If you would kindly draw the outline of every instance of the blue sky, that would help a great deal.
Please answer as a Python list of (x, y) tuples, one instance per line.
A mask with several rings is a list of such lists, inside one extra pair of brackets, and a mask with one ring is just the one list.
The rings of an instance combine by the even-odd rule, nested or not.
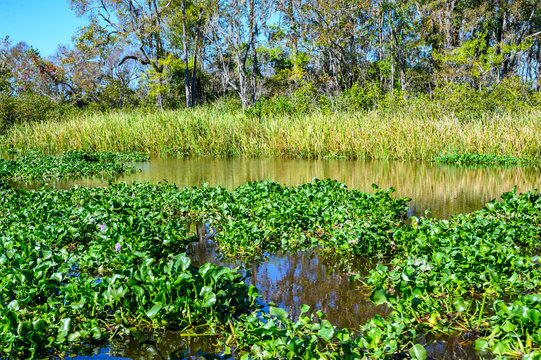
[(77, 18), (74, 11), (71, 10), (67, 0), (0, 0), (0, 40), (9, 35), (13, 45), (20, 41), (24, 41), (39, 51), (42, 56), (47, 57), (54, 54), (59, 44), (72, 45), (71, 38), (77, 29), (85, 24), (85, 20), (81, 18)]

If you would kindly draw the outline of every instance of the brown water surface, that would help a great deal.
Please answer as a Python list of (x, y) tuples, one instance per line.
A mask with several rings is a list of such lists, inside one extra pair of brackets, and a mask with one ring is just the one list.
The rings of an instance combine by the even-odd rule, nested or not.
[[(250, 181), (270, 179), (288, 185), (295, 185), (311, 181), (314, 178), (337, 180), (362, 191), (373, 192), (372, 184), (376, 184), (381, 188), (396, 188), (396, 196), (411, 198), (410, 207), (410, 215), (416, 216), (423, 215), (428, 209), (434, 217), (446, 218), (453, 214), (470, 212), (479, 209), (488, 201), (499, 197), (503, 192), (510, 191), (515, 185), (520, 192), (541, 188), (540, 167), (502, 168), (485, 168), (471, 169), (440, 165), (429, 162), (318, 160), (289, 160), (265, 159), (261, 160), (241, 159), (164, 159), (156, 158), (147, 163), (138, 164), (142, 171), (115, 178), (113, 182), (149, 182), (156, 183), (165, 181), (183, 186), (198, 186), (203, 183), (232, 189)], [(76, 184), (87, 186), (107, 186), (108, 180), (101, 178), (91, 178), (74, 181), (49, 181), (62, 189)]]

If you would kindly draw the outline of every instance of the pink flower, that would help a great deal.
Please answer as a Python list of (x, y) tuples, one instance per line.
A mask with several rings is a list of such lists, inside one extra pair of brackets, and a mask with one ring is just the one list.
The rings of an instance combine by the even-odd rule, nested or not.
[(121, 249), (121, 245), (120, 243), (116, 243), (115, 246), (115, 250), (118, 254), (119, 253)]

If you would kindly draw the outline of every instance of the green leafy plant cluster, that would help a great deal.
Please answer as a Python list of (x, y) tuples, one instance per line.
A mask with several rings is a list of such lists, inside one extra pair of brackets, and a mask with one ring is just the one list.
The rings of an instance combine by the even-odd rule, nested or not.
[(16, 160), (10, 160), (0, 159), (0, 179), (19, 180), (32, 180), (63, 177), (73, 177), (108, 174), (120, 174), (137, 171), (135, 167), (125, 164), (125, 162), (133, 162), (148, 161), (149, 157), (148, 154), (134, 152), (130, 153), (90, 152), (79, 150), (72, 150), (64, 152), (58, 156), (49, 155), (30, 150), (19, 153)]
[(524, 166), (539, 163), (539, 160), (528, 158), (524, 158), (507, 155), (481, 154), (466, 153), (464, 154), (451, 154), (438, 156), (433, 160), (438, 163), (462, 166)]
[(541, 195), (535, 191), (519, 195), (511, 192), (503, 195), (503, 202), (489, 202), (482, 210), (466, 215), (457, 215), (450, 220), (414, 219), (412, 226), (406, 226), (395, 232), (395, 238), (400, 250), (389, 266), (377, 266), (366, 280), (366, 284), (373, 288), (371, 298), (376, 304), (387, 303), (401, 318), (413, 320), (412, 326), (420, 332), (449, 333), (461, 333), (468, 332), (479, 338), (476, 343), (478, 349), (506, 356), (521, 356), (525, 354), (538, 359), (541, 355), (537, 326), (540, 319), (538, 315), (538, 294), (541, 289), (541, 269), (539, 265), (539, 257), (531, 254), (538, 248), (541, 235)]
[(414, 329), (408, 326), (408, 319), (403, 319), (395, 315), (384, 318), (378, 315), (355, 331), (347, 329), (339, 329), (331, 324), (320, 311), (309, 316), (310, 307), (303, 305), (301, 316), (294, 322), (285, 310), (271, 306), (268, 313), (256, 312), (242, 318), (236, 322), (237, 327), (233, 330), (225, 343), (226, 353), (232, 344), (243, 360), (256, 359), (391, 359), (397, 358), (426, 359), (427, 352), (423, 346), (415, 343), (418, 335)]
[[(257, 311), (236, 322), (236, 327), (224, 343), (227, 350), (233, 345), (242, 360), (255, 359), (381, 359), (399, 354), (406, 355), (416, 334), (412, 331), (407, 330), (403, 322), (392, 321), (377, 316), (361, 328), (358, 333), (347, 329), (338, 329), (330, 323), (320, 311), (310, 316), (308, 306), (304, 305), (297, 321), (292, 320), (285, 310), (271, 306), (268, 313)], [(426, 355), (426, 350), (415, 348)]]
[[(471, 334), (477, 349), (505, 357), (540, 358), (541, 270), (537, 253), (541, 236), (541, 194), (535, 191), (517, 195), (514, 191), (503, 195), (501, 201), (488, 202), (482, 210), (444, 220), (413, 218), (411, 225), (402, 221), (408, 199), (393, 199), (390, 191), (376, 190), (375, 194), (361, 193), (335, 181), (314, 180), (310, 183), (289, 187), (270, 181), (252, 182), (231, 191), (218, 187), (180, 188), (174, 185), (119, 184), (104, 188), (76, 188), (60, 191), (44, 188), (34, 191), (14, 189), (0, 182), (0, 316), (0, 346), (8, 356), (23, 358), (42, 355), (49, 351), (64, 351), (79, 345), (127, 336), (137, 327), (163, 327), (192, 332), (208, 331), (222, 335), (224, 349), (243, 359), (392, 359), (404, 357), (426, 360), (427, 354), (420, 337), (426, 333)], [(249, 274), (209, 264), (193, 267), (183, 251), (191, 239), (188, 223), (198, 221), (210, 224), (216, 242), (229, 255), (257, 255), (263, 252), (313, 247), (342, 256), (353, 254), (394, 254), (388, 266), (378, 265), (362, 283), (370, 289), (370, 299), (376, 304), (387, 304), (393, 311), (386, 317), (377, 316), (355, 331), (335, 328), (319, 311), (312, 315), (305, 305), (299, 318), (293, 320), (285, 311), (272, 305), (267, 309), (257, 306), (257, 289), (244, 282)]]
[(317, 246), (326, 251), (341, 254), (367, 254), (390, 253), (393, 249), (392, 233), (401, 224), (407, 209), (407, 198), (395, 199), (391, 197), (392, 189), (387, 191), (376, 189), (375, 194), (364, 193), (353, 189), (349, 189), (343, 184), (336, 181), (315, 179), (313, 182), (291, 187), (284, 186), (273, 181), (251, 182), (230, 192), (224, 190), (208, 189), (202, 207), (196, 204), (191, 208), (203, 212), (216, 229), (215, 240), (226, 253), (237, 255), (253, 255), (263, 252)]
[[(5, 321), (1, 323), (0, 341), (6, 354), (21, 357), (37, 356), (51, 350), (64, 351), (80, 344), (98, 342), (129, 335), (136, 327), (167, 327), (185, 331), (194, 331), (201, 326), (217, 331), (227, 324), (248, 330), (244, 316), (255, 304), (258, 290), (245, 284), (246, 274), (209, 264), (196, 269), (183, 252), (190, 238), (187, 222), (202, 220), (211, 222), (215, 228), (217, 241), (231, 253), (256, 254), (263, 250), (319, 245), (328, 250), (336, 249), (338, 253), (388, 250), (388, 246), (370, 247), (370, 242), (387, 244), (388, 233), (376, 231), (375, 221), (384, 229), (397, 226), (405, 210), (406, 199), (393, 200), (389, 191), (377, 191), (375, 196), (348, 189), (337, 181), (316, 181), (294, 187), (286, 187), (270, 181), (250, 183), (231, 192), (219, 187), (179, 188), (175, 185), (119, 184), (104, 188), (77, 188), (59, 191), (47, 188), (31, 191), (11, 188), (4, 183), (0, 188), (0, 244), (2, 248), (0, 262), (0, 310)], [(348, 231), (364, 237), (366, 243), (348, 242)], [(72, 158), (81, 158), (87, 155), (72, 153)]]
[(539, 326), (541, 322), (540, 292), (541, 286), (541, 270), (538, 256), (531, 255), (537, 251), (541, 232), (541, 195), (533, 191), (519, 195), (514, 192), (504, 194), (501, 202), (491, 201), (481, 210), (467, 215), (454, 216), (451, 220), (413, 219), (412, 225), (403, 225), (393, 233), (397, 254), (388, 266), (378, 265), (363, 282), (371, 289), (370, 299), (377, 304), (387, 304), (393, 311), (386, 317), (376, 316), (354, 332), (332, 326), (320, 312), (309, 317), (306, 305), (298, 320), (292, 320), (284, 310), (271, 307), (269, 313), (254, 313), (238, 321), (225, 345), (234, 347), (246, 359), (394, 359), (398, 358), (427, 359), (427, 350), (419, 343), (422, 335), (427, 333), (457, 335), (468, 334), (478, 352), (501, 358), (541, 359)]
[(244, 282), (249, 273), (210, 264), (194, 267), (184, 252), (189, 237), (186, 223), (182, 217), (172, 213), (165, 204), (170, 187), (164, 186), (161, 192), (156, 186), (123, 184), (107, 189), (76, 188), (66, 191), (57, 191), (44, 188), (34, 191), (11, 189), (4, 184), (0, 188), (0, 318), (0, 347), (6, 356), (17, 358), (39, 357), (51, 352), (72, 349), (78, 345), (99, 342), (126, 336), (138, 328), (166, 327), (189, 332), (216, 331), (253, 307), (257, 298), (257, 290)]

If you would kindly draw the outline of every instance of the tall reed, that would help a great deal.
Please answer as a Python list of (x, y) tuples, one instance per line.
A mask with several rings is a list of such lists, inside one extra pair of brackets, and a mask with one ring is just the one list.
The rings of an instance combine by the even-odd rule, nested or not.
[(49, 153), (72, 149), (80, 149), (102, 151), (142, 151), (160, 155), (200, 156), (207, 157), (243, 157), (320, 158), (328, 156), (341, 156), (352, 159), (429, 159), (444, 152), (503, 154), (527, 157), (539, 157), (541, 148), (541, 110), (509, 114), (488, 114), (481, 119), (465, 121), (446, 114), (436, 114), (420, 110), (416, 111), (400, 110), (394, 112), (373, 110), (364, 112), (315, 113), (290, 116), (269, 116), (261, 118), (249, 117), (242, 113), (227, 112), (211, 107), (204, 107), (196, 109), (157, 112), (127, 111), (82, 114), (61, 120), (15, 126), (0, 138), (1, 148), (35, 148)]

